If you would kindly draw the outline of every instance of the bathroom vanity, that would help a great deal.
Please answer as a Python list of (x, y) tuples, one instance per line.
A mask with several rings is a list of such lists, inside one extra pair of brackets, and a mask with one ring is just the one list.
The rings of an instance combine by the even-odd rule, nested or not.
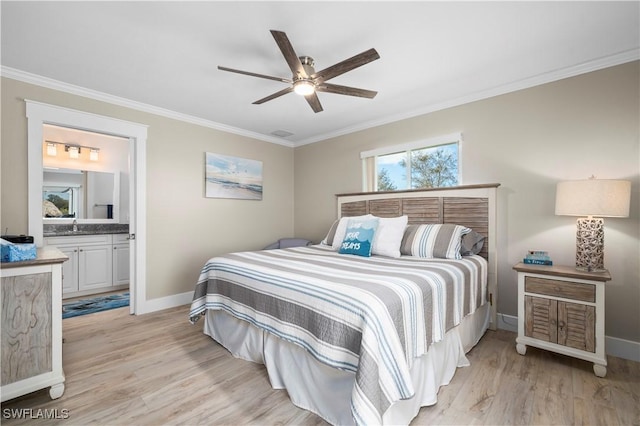
[[(115, 227), (113, 233), (105, 232), (105, 226), (101, 231), (69, 231), (51, 232), (45, 233), (44, 246), (55, 246), (70, 259), (63, 265), (63, 298), (75, 297), (123, 289), (127, 289), (129, 285), (129, 234), (120, 232)], [(88, 229), (87, 225), (79, 229)]]

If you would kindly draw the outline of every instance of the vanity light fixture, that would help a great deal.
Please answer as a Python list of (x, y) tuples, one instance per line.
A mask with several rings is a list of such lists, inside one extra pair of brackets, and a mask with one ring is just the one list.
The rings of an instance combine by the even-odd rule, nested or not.
[(92, 161), (98, 161), (99, 159), (99, 149), (97, 148), (90, 148), (90, 150), (89, 159)]
[(47, 142), (47, 155), (50, 156), (56, 156), (57, 154), (57, 143)]
[(64, 151), (69, 154), (69, 158), (74, 159), (79, 159), (82, 153), (82, 149), (89, 152), (89, 161), (99, 161), (99, 153), (100, 149), (95, 147), (83, 146), (78, 144), (74, 144), (45, 140), (46, 146), (46, 152), (48, 156), (56, 156), (57, 154), (58, 145), (64, 146)]
[(80, 155), (81, 151), (81, 147), (77, 145), (65, 145), (65, 151), (69, 153), (69, 158), (74, 159), (78, 159)]

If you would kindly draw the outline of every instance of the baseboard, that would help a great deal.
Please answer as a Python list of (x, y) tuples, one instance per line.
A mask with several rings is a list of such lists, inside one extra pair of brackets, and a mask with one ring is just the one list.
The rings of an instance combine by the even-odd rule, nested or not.
[(516, 333), (518, 332), (518, 317), (499, 313), (497, 315), (498, 329), (509, 331)]
[[(640, 342), (636, 342), (609, 336), (605, 336), (605, 350), (607, 354), (613, 356), (637, 362), (640, 362)], [(498, 329), (500, 329), (517, 333), (518, 331), (518, 317), (510, 315), (502, 314), (498, 313), (497, 317), (498, 321)]]
[(609, 355), (633, 361), (640, 362), (640, 342), (636, 342), (618, 338), (607, 336), (605, 336), (606, 353)]
[(184, 305), (190, 304), (193, 298), (193, 291), (188, 292), (184, 293), (158, 298), (144, 301), (142, 305), (142, 312), (137, 312), (137, 314), (144, 314), (162, 310)]

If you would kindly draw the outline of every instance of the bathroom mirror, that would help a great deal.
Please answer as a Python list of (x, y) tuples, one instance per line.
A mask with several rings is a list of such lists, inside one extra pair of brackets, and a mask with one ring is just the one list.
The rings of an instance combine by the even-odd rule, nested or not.
[(119, 173), (66, 169), (45, 168), (43, 172), (43, 186), (42, 191), (43, 219), (44, 223), (58, 223), (64, 220), (76, 220), (80, 223), (119, 223)]

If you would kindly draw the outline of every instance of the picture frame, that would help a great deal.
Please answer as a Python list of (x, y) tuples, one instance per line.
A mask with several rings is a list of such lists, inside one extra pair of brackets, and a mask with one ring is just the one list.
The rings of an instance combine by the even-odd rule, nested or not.
[(261, 161), (213, 153), (205, 152), (205, 198), (221, 198), (251, 200), (262, 200), (263, 192), (263, 165)]

